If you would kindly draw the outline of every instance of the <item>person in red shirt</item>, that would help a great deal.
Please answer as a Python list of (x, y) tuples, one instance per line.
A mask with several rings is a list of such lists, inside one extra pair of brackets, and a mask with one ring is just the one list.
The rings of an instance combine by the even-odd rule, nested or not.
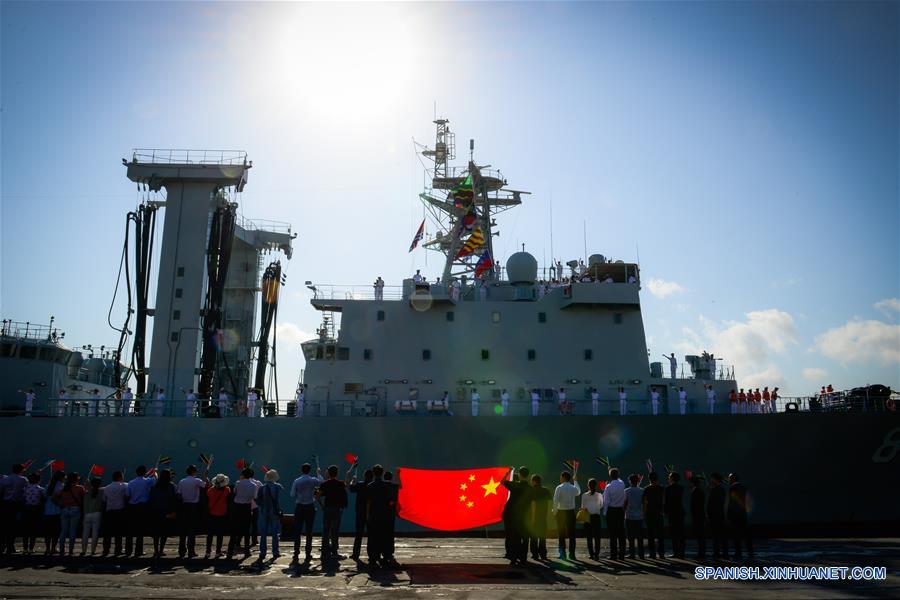
[(740, 407), (740, 414), (747, 414), (747, 396), (742, 387), (738, 395), (738, 400)]
[(763, 391), (762, 395), (763, 405), (762, 407), (764, 412), (768, 413), (772, 412), (771, 409), (771, 398), (769, 390), (767, 386), (766, 386)]
[(736, 391), (732, 390), (729, 394), (729, 399), (731, 407), (731, 414), (733, 415), (737, 414), (738, 410), (738, 397)]
[(761, 413), (761, 394), (759, 388), (756, 389), (753, 395), (754, 407), (754, 413)]
[(231, 492), (228, 476), (220, 473), (213, 478), (211, 482), (207, 482), (206, 489), (208, 512), (209, 516), (205, 558), (210, 558), (213, 537), (216, 536), (216, 557), (222, 557), (223, 536), (228, 526), (228, 505)]

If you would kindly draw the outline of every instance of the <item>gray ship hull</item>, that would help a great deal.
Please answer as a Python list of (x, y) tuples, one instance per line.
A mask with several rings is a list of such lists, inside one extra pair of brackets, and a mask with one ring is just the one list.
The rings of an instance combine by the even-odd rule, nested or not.
[[(289, 486), (302, 464), (317, 453), (324, 467), (333, 462), (345, 470), (344, 455), (349, 452), (359, 455), (364, 466), (379, 462), (390, 470), (401, 466), (438, 469), (526, 464), (552, 487), (565, 459), (576, 458), (582, 462), (581, 479), (604, 474), (594, 457), (604, 454), (625, 473), (646, 472), (645, 461), (650, 457), (657, 471), (664, 472), (665, 464), (674, 464), (677, 471), (739, 473), (751, 492), (751, 518), (758, 527), (772, 526), (773, 530), (838, 531), (900, 528), (896, 499), (900, 486), (900, 416), (896, 413), (800, 413), (771, 415), (580, 417), (351, 418), (197, 419), (139, 417), (113, 418), (15, 418), (0, 420), (0, 461), (6, 465), (28, 459), (62, 458), (68, 469), (84, 472), (95, 462), (110, 470), (152, 463), (159, 454), (170, 455), (177, 475), (202, 452), (216, 456), (212, 471), (236, 476), (235, 460), (242, 458), (279, 470), (284, 485)], [(398, 519), (400, 531), (417, 531), (419, 527)], [(288, 498), (282, 506), (287, 513), (294, 512)], [(344, 521), (345, 530), (352, 527), (352, 513)]]

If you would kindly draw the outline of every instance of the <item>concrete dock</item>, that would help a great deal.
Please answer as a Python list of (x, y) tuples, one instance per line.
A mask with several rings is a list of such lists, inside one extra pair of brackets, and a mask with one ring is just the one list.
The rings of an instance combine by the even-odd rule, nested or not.
[(574, 561), (531, 562), (527, 567), (512, 567), (503, 558), (503, 540), (468, 538), (398, 538), (396, 556), (402, 567), (393, 571), (369, 571), (364, 564), (347, 559), (324, 564), (315, 558), (307, 567), (290, 565), (291, 543), (282, 543), (282, 556), (272, 563), (271, 557), (261, 568), (255, 563), (256, 553), (244, 561), (177, 559), (177, 547), (170, 545), (164, 558), (158, 560), (78, 557), (62, 559), (40, 555), (5, 557), (0, 565), (0, 598), (183, 598), (195, 600), (233, 598), (257, 600), (291, 598), (529, 598), (597, 597), (612, 598), (682, 597), (733, 598), (824, 598), (879, 597), (900, 598), (900, 539), (759, 540), (755, 560), (740, 564), (759, 567), (786, 566), (875, 566), (887, 568), (885, 581), (746, 581), (696, 580), (696, 566), (739, 566), (734, 562), (692, 561), (692, 544), (688, 544), (688, 560), (587, 560), (583, 539), (578, 542), (583, 554)]

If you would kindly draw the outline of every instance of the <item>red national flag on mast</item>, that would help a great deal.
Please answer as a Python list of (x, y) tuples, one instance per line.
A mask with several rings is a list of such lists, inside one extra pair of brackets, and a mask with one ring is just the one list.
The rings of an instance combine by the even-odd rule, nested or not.
[(432, 470), (403, 468), (397, 469), (401, 485), (398, 500), (400, 517), (428, 528), (449, 531), (463, 530), (483, 526), (501, 521), (503, 509), (509, 495), (501, 481), (508, 479), (511, 467), (492, 467), (466, 470)]

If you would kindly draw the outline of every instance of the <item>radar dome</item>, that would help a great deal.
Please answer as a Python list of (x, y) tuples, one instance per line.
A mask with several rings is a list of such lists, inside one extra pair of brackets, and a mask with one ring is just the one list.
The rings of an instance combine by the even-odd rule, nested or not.
[(593, 266), (597, 264), (604, 264), (606, 261), (605, 257), (601, 254), (592, 254), (588, 260), (588, 265), (589, 267)]
[(534, 284), (537, 274), (537, 261), (530, 253), (522, 251), (512, 254), (508, 259), (506, 265), (508, 281), (513, 284)]

